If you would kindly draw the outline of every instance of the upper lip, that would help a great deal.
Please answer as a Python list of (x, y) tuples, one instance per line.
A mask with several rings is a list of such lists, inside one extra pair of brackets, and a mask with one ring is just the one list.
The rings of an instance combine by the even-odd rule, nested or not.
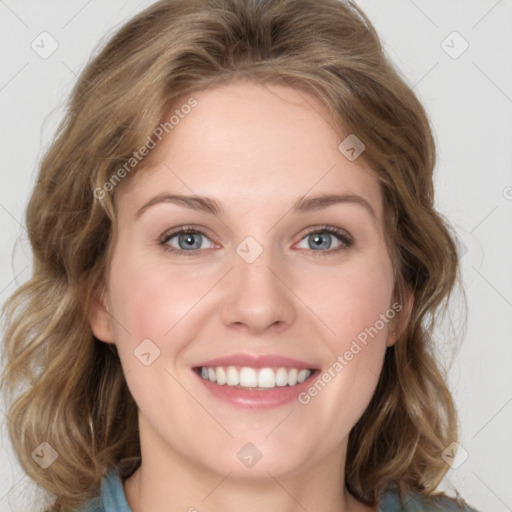
[(291, 358), (272, 354), (265, 354), (260, 355), (239, 353), (225, 356), (201, 362), (196, 365), (198, 367), (236, 366), (257, 368), (276, 367), (284, 367), (302, 369), (315, 369), (314, 365), (306, 362)]

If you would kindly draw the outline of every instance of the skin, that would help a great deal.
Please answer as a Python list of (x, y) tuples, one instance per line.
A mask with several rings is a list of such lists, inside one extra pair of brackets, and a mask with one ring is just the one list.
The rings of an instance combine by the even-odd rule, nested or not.
[[(142, 456), (142, 465), (123, 485), (132, 511), (282, 511), (311, 510), (344, 511), (372, 510), (355, 499), (343, 486), (348, 434), (367, 406), (375, 390), (387, 347), (396, 342), (392, 322), (386, 325), (307, 406), (294, 401), (278, 408), (259, 410), (241, 409), (214, 399), (190, 369), (198, 362), (234, 353), (279, 354), (304, 361), (325, 370), (350, 347), (352, 341), (392, 306), (394, 280), (391, 260), (385, 242), (382, 196), (376, 179), (356, 161), (350, 162), (337, 148), (347, 134), (337, 132), (325, 108), (316, 98), (285, 86), (262, 86), (247, 82), (237, 82), (194, 93), (198, 104), (158, 146), (158, 164), (123, 181), (116, 192), (119, 227), (103, 297), (91, 311), (90, 324), (97, 339), (116, 344), (130, 391), (138, 405)], [(220, 216), (164, 202), (153, 205), (136, 218), (136, 211), (154, 196), (164, 192), (208, 196), (222, 203), (224, 211)], [(191, 224), (207, 234), (197, 254), (168, 252), (157, 242), (167, 231)], [(374, 211), (375, 217), (359, 203), (347, 202), (304, 213), (289, 212), (298, 197), (347, 192), (364, 198)], [(348, 248), (333, 235), (327, 249), (309, 249), (307, 230), (326, 224), (348, 231), (354, 243)], [(133, 355), (138, 345), (148, 337), (160, 349), (160, 356), (147, 367)], [(248, 235), (254, 238), (264, 251), (253, 263), (247, 263), (235, 250)], [(256, 445), (263, 457), (249, 469), (236, 456), (247, 441)], [(166, 243), (179, 249), (177, 236)]]

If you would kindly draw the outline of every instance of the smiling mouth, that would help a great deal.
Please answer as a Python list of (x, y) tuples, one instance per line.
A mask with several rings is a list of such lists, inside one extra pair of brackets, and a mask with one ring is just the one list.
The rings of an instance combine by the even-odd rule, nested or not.
[(201, 366), (193, 369), (204, 379), (221, 386), (224, 385), (229, 387), (258, 390), (267, 390), (282, 387), (292, 387), (302, 383), (308, 379), (318, 371), (314, 369), (305, 369), (278, 367), (254, 368), (245, 366), (241, 367), (235, 366), (219, 366), (211, 367)]

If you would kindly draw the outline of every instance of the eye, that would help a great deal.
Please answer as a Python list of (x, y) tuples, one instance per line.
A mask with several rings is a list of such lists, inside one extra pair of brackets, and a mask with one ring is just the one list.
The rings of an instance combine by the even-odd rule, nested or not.
[(205, 240), (208, 240), (212, 246), (214, 245), (204, 232), (193, 228), (185, 227), (164, 235), (160, 242), (164, 249), (172, 252), (181, 253), (185, 252), (194, 253), (202, 249), (213, 248), (211, 247), (205, 247)]
[[(306, 246), (302, 245), (298, 245), (297, 247), (321, 253), (331, 253), (346, 249), (353, 245), (353, 241), (349, 234), (343, 230), (330, 226), (326, 226), (324, 227), (316, 228), (305, 235), (299, 244), (306, 244)], [(337, 244), (333, 248), (333, 243)]]
[[(320, 226), (311, 230), (302, 238), (297, 247), (321, 254), (332, 254), (348, 248), (353, 245), (353, 241), (350, 235), (345, 231), (333, 226)], [(215, 244), (210, 239), (204, 232), (191, 226), (186, 226), (163, 235), (158, 243), (163, 249), (180, 255), (191, 254), (196, 254), (201, 250), (214, 248)]]

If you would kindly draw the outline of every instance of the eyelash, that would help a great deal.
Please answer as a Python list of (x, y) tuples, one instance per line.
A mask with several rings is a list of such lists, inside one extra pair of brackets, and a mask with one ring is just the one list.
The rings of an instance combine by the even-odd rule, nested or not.
[[(342, 244), (333, 249), (323, 250), (304, 249), (309, 253), (313, 253), (316, 255), (331, 255), (350, 248), (353, 244), (353, 240), (347, 232), (333, 226), (323, 225), (311, 229), (304, 234), (300, 240), (301, 241), (309, 235), (316, 234), (327, 233), (336, 237)], [(158, 244), (164, 250), (180, 256), (195, 255), (205, 249), (196, 249), (188, 251), (181, 250), (170, 246), (167, 242), (174, 237), (181, 234), (199, 234), (209, 238), (207, 234), (193, 226), (186, 226), (165, 234), (158, 240)]]

